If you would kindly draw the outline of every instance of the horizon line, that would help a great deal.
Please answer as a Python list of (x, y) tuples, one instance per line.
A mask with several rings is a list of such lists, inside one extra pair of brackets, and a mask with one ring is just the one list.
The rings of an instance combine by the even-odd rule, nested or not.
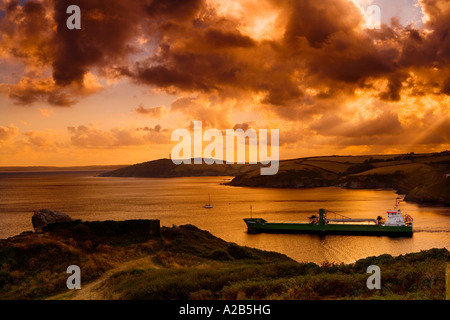
[[(172, 160), (169, 158), (157, 158), (146, 161), (141, 162), (137, 162), (130, 164), (99, 164), (77, 165), (57, 166), (59, 165), (24, 165), (20, 166), (8, 165), (0, 165), (0, 169), (27, 168), (44, 168), (59, 169), (76, 168), (99, 167), (123, 167), (148, 162), (162, 160)], [(311, 156), (307, 156), (295, 158), (282, 159), (278, 160), (279, 162), (309, 158), (332, 157), (360, 157), (383, 156), (413, 155), (438, 154), (448, 152), (450, 152), (449, 150), (444, 150), (442, 151), (432, 152), (428, 152), (414, 153), (416, 152), (385, 154), (363, 154), (357, 155), (345, 154), (341, 155), (337, 154), (329, 155)], [(210, 158), (202, 158), (203, 159), (212, 159), (215, 161), (218, 159)], [(191, 160), (200, 158), (198, 157), (192, 157)], [(224, 164), (226, 164), (226, 159), (223, 159)], [(246, 162), (242, 164), (251, 164)], [(182, 159), (176, 159), (179, 160), (184, 160)]]

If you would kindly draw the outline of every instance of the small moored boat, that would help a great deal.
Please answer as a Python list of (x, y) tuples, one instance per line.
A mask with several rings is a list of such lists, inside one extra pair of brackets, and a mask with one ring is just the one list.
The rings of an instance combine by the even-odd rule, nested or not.
[(207, 204), (203, 207), (208, 209), (213, 208), (212, 204), (211, 206), (210, 198), (210, 194), (209, 196), (209, 200), (208, 204)]

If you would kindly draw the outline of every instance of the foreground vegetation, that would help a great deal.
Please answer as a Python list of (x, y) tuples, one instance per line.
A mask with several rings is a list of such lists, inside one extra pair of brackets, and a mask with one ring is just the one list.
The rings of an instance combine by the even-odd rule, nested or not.
[[(351, 264), (329, 264), (299, 263), (281, 254), (249, 248), (226, 242), (191, 225), (161, 229), (161, 236), (148, 239), (129, 239), (125, 241), (110, 241), (104, 238), (91, 240), (75, 235), (64, 233), (26, 234), (0, 241), (0, 299), (40, 299), (44, 298), (77, 299), (76, 293), (66, 290), (66, 267), (72, 264), (79, 265), (82, 271), (82, 289), (92, 281), (100, 280), (95, 289), (102, 299), (445, 299), (445, 268), (450, 256), (448, 249), (435, 249), (393, 257), (387, 254), (363, 259)], [(368, 265), (378, 265), (382, 271), (382, 290), (369, 290), (366, 286)], [(140, 264), (132, 264), (133, 261), (148, 261)]]

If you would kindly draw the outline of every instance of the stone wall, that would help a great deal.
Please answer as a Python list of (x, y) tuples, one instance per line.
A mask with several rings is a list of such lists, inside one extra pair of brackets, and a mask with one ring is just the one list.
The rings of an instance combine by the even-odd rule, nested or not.
[(115, 245), (145, 242), (152, 239), (161, 237), (160, 228), (160, 220), (136, 220), (114, 221), (103, 221), (83, 222), (80, 220), (76, 220), (68, 222), (59, 222), (50, 224), (42, 228), (44, 232), (67, 238), (72, 238), (78, 241), (83, 241), (88, 240), (99, 243), (113, 244)]

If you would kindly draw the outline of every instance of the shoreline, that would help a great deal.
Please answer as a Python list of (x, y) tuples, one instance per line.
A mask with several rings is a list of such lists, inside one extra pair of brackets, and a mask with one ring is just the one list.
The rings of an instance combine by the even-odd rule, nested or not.
[(396, 188), (389, 186), (382, 186), (368, 187), (370, 186), (356, 187), (346, 186), (341, 183), (337, 184), (316, 185), (297, 187), (290, 186), (270, 185), (237, 184), (233, 181), (236, 176), (222, 175), (206, 175), (184, 176), (157, 176), (153, 177), (139, 176), (115, 176), (103, 175), (111, 172), (107, 169), (98, 169), (94, 168), (90, 169), (82, 169), (60, 168), (40, 170), (33, 169), (20, 171), (2, 171), (0, 167), (0, 175), (48, 174), (81, 174), (96, 173), (91, 177), (110, 178), (121, 178), (160, 179), (205, 177), (220, 177), (227, 178), (227, 182), (218, 183), (221, 185), (233, 187), (242, 187), (260, 189), (258, 188), (277, 189), (288, 189), (286, 190), (325, 188), (332, 187), (350, 190), (368, 190), (393, 191), (397, 194), (405, 197), (403, 201), (416, 204), (437, 207), (450, 207), (450, 202), (441, 202), (429, 201), (419, 198), (413, 198), (407, 191), (400, 188)]
[(176, 165), (169, 159), (160, 159), (136, 164), (101, 174), (102, 177), (179, 177), (202, 176), (230, 176), (235, 177), (225, 185), (234, 186), (280, 188), (288, 188), (297, 189), (304, 188), (337, 186), (353, 189), (391, 189), (400, 194), (405, 194), (405, 200), (417, 203), (438, 204), (450, 207), (450, 151), (437, 152), (439, 153), (417, 154), (412, 153), (396, 155), (338, 156), (324, 156), (289, 159), (279, 161), (279, 171), (274, 175), (260, 175), (261, 164), (242, 164), (236, 165), (224, 164), (184, 164)]

